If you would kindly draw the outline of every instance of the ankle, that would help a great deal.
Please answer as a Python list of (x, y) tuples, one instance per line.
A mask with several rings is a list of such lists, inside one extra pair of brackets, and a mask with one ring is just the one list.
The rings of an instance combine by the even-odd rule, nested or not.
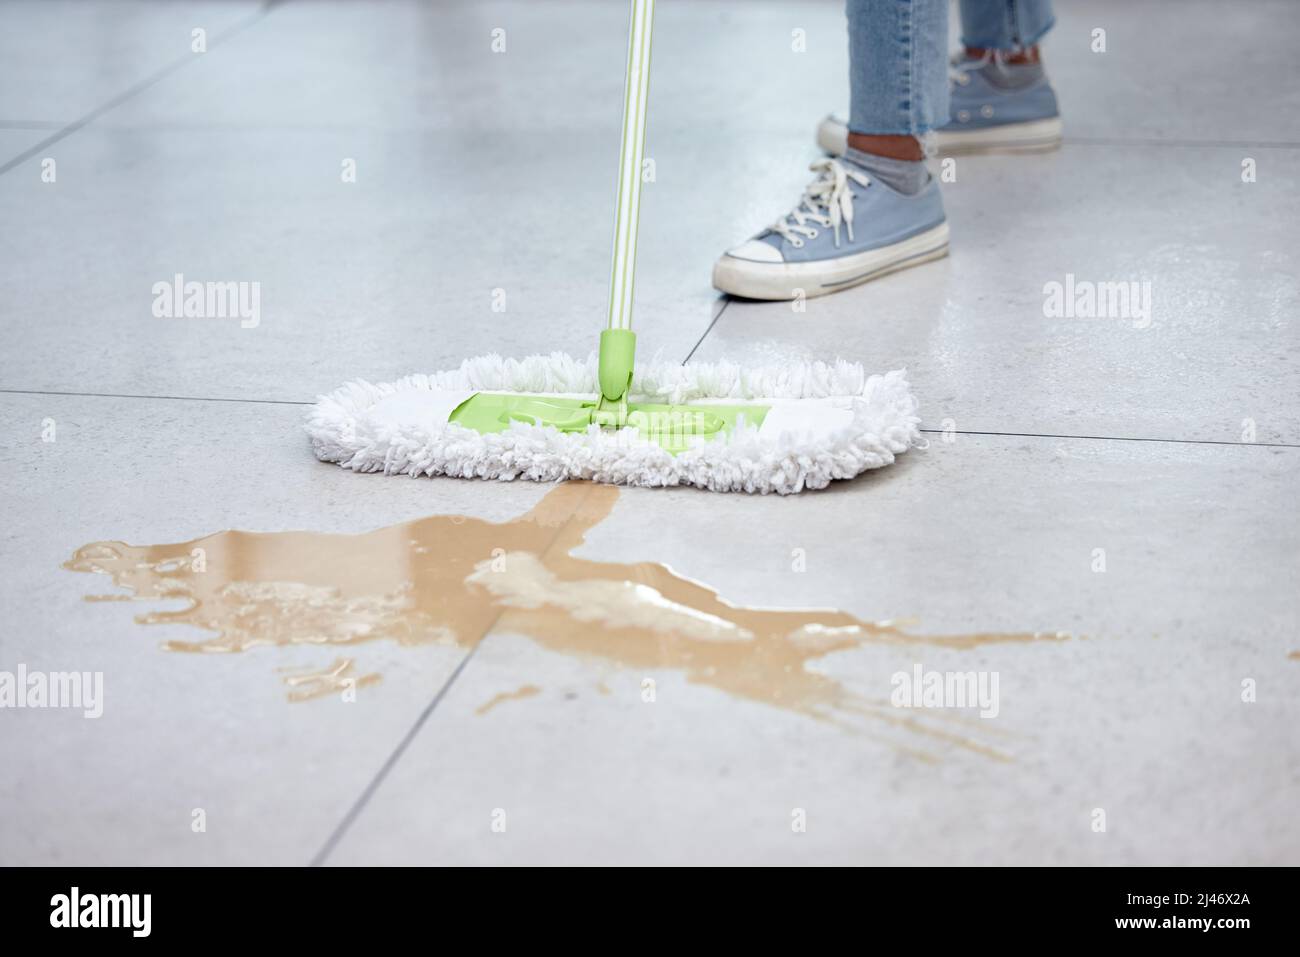
[(896, 191), (905, 195), (915, 195), (925, 188), (931, 178), (924, 162), (919, 160), (897, 159), (878, 154), (863, 152), (851, 146), (844, 154), (843, 159), (865, 172), (870, 177), (883, 182)]
[(1003, 62), (1015, 65), (1039, 64), (1041, 60), (1040, 47), (1036, 44), (1026, 48), (997, 49), (965, 46), (965, 53), (968, 58), (979, 59), (989, 55), (996, 55), (1001, 58)]
[(850, 132), (848, 138), (848, 146), (861, 152), (896, 160), (915, 161), (923, 160), (925, 156), (923, 148), (918, 138), (908, 135), (891, 135), (869, 134)]

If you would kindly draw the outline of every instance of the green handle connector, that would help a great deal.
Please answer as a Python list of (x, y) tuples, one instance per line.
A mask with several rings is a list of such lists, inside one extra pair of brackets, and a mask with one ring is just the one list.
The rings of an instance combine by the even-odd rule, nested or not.
[(628, 398), (635, 362), (636, 336), (630, 329), (606, 329), (601, 333), (599, 350), (598, 377), (601, 393), (597, 408), (593, 414), (593, 421), (602, 427), (623, 428), (628, 422)]

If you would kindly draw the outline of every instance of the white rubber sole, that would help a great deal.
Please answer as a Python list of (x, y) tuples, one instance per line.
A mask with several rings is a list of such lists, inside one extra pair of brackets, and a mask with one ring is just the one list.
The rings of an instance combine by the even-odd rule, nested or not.
[(723, 255), (713, 268), (713, 286), (722, 292), (745, 298), (780, 301), (817, 297), (848, 288), (893, 272), (944, 257), (948, 254), (949, 226), (944, 222), (926, 231), (894, 244), (830, 260), (789, 263), (767, 263)]
[(1046, 151), (1059, 148), (1062, 138), (1062, 121), (1058, 116), (1043, 119), (961, 131), (939, 130), (935, 134), (937, 152), (947, 155), (966, 153), (1003, 152), (1017, 153)]
[[(935, 131), (936, 152), (943, 155), (989, 152), (1004, 152), (1017, 153), (1046, 151), (1058, 148), (1062, 138), (1062, 123), (1059, 116), (1045, 119), (962, 131)], [(847, 148), (848, 126), (831, 115), (821, 121), (816, 132), (817, 145), (825, 152), (835, 156), (843, 155)]]

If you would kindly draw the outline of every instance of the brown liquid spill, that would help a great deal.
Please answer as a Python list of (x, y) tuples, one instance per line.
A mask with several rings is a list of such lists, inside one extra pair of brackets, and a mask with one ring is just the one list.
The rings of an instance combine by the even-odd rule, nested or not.
[(1300, 651), (1291, 652), (1288, 656), (1288, 659), (1293, 660), (1300, 660)]
[(328, 668), (318, 671), (304, 671), (287, 675), (283, 680), (290, 689), (287, 696), (291, 702), (300, 702), (330, 695), (340, 695), (358, 688), (378, 683), (382, 677), (376, 673), (360, 675), (354, 674), (354, 660), (350, 658), (338, 658)]
[(482, 715), (487, 713), (498, 705), (507, 701), (520, 700), (536, 696), (542, 691), (539, 687), (532, 685), (524, 685), (513, 691), (499, 693), (476, 709), (476, 714)]
[(526, 635), (550, 651), (602, 660), (640, 672), (667, 668), (682, 671), (689, 680), (742, 698), (848, 726), (870, 719), (936, 736), (995, 756), (999, 753), (933, 725), (956, 721), (986, 730), (987, 723), (958, 714), (893, 708), (886, 697), (869, 701), (807, 666), (833, 653), (873, 642), (968, 648), (990, 643), (1060, 639), (1061, 634), (989, 633), (925, 636), (907, 633), (898, 622), (868, 623), (836, 610), (776, 610), (734, 606), (708, 588), (653, 562), (627, 564), (592, 561), (571, 556), (587, 530), (607, 517), (619, 495), (615, 487), (567, 482), (556, 487), (529, 513), (501, 524), (462, 516), (437, 515), (361, 534), (225, 531), (185, 543), (141, 546), (99, 541), (80, 548), (64, 568), (106, 574), (140, 600), (177, 599), (187, 602), (181, 610), (152, 612), (136, 619), (144, 624), (188, 624), (212, 633), (208, 639), (166, 642), (168, 650), (195, 652), (235, 652), (261, 645), (351, 645), (383, 639), (409, 645), (435, 642), (470, 647), (495, 626)]

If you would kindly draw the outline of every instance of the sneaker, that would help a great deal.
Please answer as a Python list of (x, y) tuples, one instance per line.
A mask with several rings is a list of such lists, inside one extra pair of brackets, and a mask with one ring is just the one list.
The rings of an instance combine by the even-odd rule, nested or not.
[(713, 267), (713, 286), (724, 293), (753, 299), (784, 300), (825, 295), (886, 274), (945, 256), (948, 250), (948, 227), (937, 182), (931, 176), (917, 194), (902, 194), (847, 159), (823, 159), (809, 168), (818, 174), (791, 212), (751, 239), (727, 251)]
[[(1010, 64), (990, 53), (980, 58), (958, 57), (950, 70), (950, 122), (935, 131), (936, 152), (943, 154), (995, 151), (1031, 152), (1055, 149), (1060, 145), (1062, 130), (1055, 94), (1040, 64)], [(847, 150), (847, 121), (830, 114), (817, 128), (817, 144), (826, 152), (839, 157)]]

